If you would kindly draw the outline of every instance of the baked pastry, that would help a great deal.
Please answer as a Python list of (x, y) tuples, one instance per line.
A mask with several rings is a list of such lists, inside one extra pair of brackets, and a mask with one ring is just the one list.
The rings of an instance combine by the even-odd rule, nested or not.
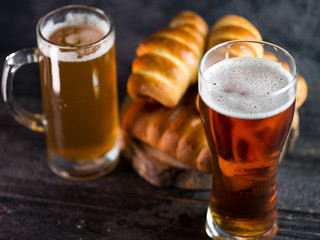
[[(206, 141), (199, 114), (196, 109), (195, 98), (199, 97), (196, 85), (191, 86), (197, 79), (197, 65), (202, 52), (207, 32), (207, 26), (201, 18), (192, 12), (182, 12), (172, 19), (168, 28), (159, 31), (141, 43), (137, 50), (138, 57), (133, 61), (133, 72), (128, 81), (128, 92), (134, 101), (130, 100), (125, 103), (122, 109), (122, 116), (123, 144), (122, 153), (130, 162), (139, 175), (152, 184), (158, 186), (173, 186), (186, 189), (209, 189), (211, 185), (211, 160), (209, 148)], [(236, 15), (228, 15), (218, 20), (212, 27), (207, 45), (208, 48), (225, 41), (250, 39), (255, 40), (262, 40), (260, 33), (248, 20)], [(300, 75), (298, 80), (296, 108), (292, 128), (296, 131), (292, 131), (284, 148), (292, 148), (298, 133), (299, 116), (297, 111), (307, 97), (307, 84)], [(276, 61), (275, 56), (261, 49), (248, 45), (246, 49), (255, 57), (264, 57)], [(184, 32), (194, 35), (191, 39), (181, 42), (182, 37), (188, 35)], [(233, 54), (239, 57), (239, 49), (234, 49)], [(177, 31), (180, 40), (175, 39)], [(186, 67), (189, 71), (186, 75)], [(285, 152), (284, 150), (281, 159)]]
[[(210, 31), (208, 40), (207, 49), (208, 50), (214, 46), (224, 42), (238, 40), (256, 40), (261, 41), (262, 39), (261, 35), (257, 28), (249, 21), (241, 16), (233, 15), (226, 15), (215, 22)], [(241, 49), (241, 51), (234, 46), (231, 46), (230, 57), (241, 56), (240, 52), (241, 53), (245, 53), (250, 55), (246, 55), (248, 56), (257, 57), (263, 57), (263, 50), (262, 46), (247, 44), (249, 43), (245, 43), (241, 46), (246, 46), (246, 50)]]
[(174, 17), (169, 24), (169, 27), (159, 30), (148, 38), (142, 41), (136, 51), (138, 57), (133, 61), (132, 68), (132, 73), (129, 77), (127, 85), (127, 92), (134, 101), (141, 100), (150, 103), (160, 103), (167, 107), (173, 107), (177, 105), (189, 86), (197, 81), (197, 67), (204, 50), (208, 29), (206, 22), (200, 16), (193, 12), (189, 11), (183, 11)]
[[(210, 173), (211, 171), (211, 164), (209, 148), (207, 143), (199, 114), (194, 105), (186, 104), (180, 104), (172, 108), (167, 108), (160, 105), (152, 105), (142, 102), (133, 102), (126, 110), (122, 117), (122, 123), (121, 125), (124, 133), (159, 150), (170, 157), (170, 165), (185, 168), (195, 168), (200, 171)], [(193, 98), (194, 100), (195, 94), (191, 97), (188, 93), (188, 98)]]
[(197, 86), (190, 87), (177, 107), (169, 108), (159, 105), (149, 104), (145, 102), (133, 101), (128, 97), (123, 104), (121, 114), (121, 122), (123, 137), (122, 152), (123, 156), (127, 159), (138, 174), (147, 181), (152, 184), (159, 187), (170, 186), (186, 189), (210, 189), (211, 185), (211, 161), (209, 149), (205, 137), (199, 115), (195, 107), (194, 103), (197, 92)]

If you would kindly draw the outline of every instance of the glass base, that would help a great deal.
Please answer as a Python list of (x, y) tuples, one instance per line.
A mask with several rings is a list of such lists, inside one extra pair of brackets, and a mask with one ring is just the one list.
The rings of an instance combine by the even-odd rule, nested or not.
[(208, 207), (206, 219), (206, 224), (205, 228), (207, 235), (213, 239), (226, 240), (273, 240), (276, 235), (278, 229), (278, 225), (277, 221), (275, 221), (270, 229), (266, 232), (257, 236), (245, 237), (243, 237), (231, 235), (225, 232), (215, 223), (213, 219), (210, 211), (210, 207)]
[(105, 154), (97, 158), (93, 159), (85, 159), (77, 160), (64, 158), (57, 155), (53, 155), (49, 157), (49, 163), (48, 161), (49, 166), (53, 172), (62, 177), (67, 179), (81, 181), (91, 180), (99, 178), (106, 175), (111, 172), (115, 169), (119, 162), (120, 147), (120, 143), (118, 140), (114, 147)]

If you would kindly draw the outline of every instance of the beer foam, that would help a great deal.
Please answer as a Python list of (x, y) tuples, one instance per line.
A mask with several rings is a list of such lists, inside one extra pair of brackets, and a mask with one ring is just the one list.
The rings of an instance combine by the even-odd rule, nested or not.
[[(60, 61), (67, 62), (79, 62), (91, 60), (97, 58), (101, 56), (111, 49), (113, 45), (115, 38), (114, 29), (107, 38), (107, 39), (100, 43), (98, 48), (96, 48), (91, 52), (89, 48), (83, 47), (64, 47), (67, 49), (79, 49), (79, 51), (62, 51), (58, 48), (64, 48), (48, 42), (38, 37), (38, 46), (41, 52), (45, 55), (51, 58), (54, 58)], [(65, 17), (63, 22), (56, 23), (52, 20), (48, 20), (41, 30), (42, 35), (47, 41), (52, 33), (57, 30), (63, 27), (68, 26), (86, 24), (95, 27), (101, 31), (105, 35), (109, 32), (111, 27), (109, 23), (99, 18), (93, 14), (81, 13), (68, 13)]]
[(295, 88), (292, 84), (293, 78), (289, 72), (282, 67), (280, 63), (261, 58), (239, 57), (224, 60), (210, 67), (204, 72), (202, 76), (199, 73), (199, 89), (200, 95), (203, 100), (209, 107), (222, 114), (232, 117), (247, 119), (255, 119), (266, 118), (277, 114), (288, 108), (293, 102), (295, 98)]

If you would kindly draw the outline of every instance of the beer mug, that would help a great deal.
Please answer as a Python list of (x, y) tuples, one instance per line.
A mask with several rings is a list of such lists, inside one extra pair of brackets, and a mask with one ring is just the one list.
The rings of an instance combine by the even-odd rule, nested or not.
[[(57, 174), (68, 179), (81, 180), (87, 180), (97, 178), (110, 172), (116, 167), (120, 150), (119, 143), (119, 128), (118, 105), (115, 53), (115, 35), (113, 22), (110, 17), (102, 11), (93, 7), (78, 5), (69, 5), (50, 12), (40, 19), (36, 27), (37, 41), (38, 48), (21, 50), (8, 56), (5, 62), (2, 80), (2, 87), (3, 99), (14, 118), (20, 123), (33, 130), (46, 133), (48, 160), (50, 168)], [(40, 69), (42, 101), (44, 114), (35, 114), (28, 112), (17, 104), (13, 98), (12, 89), (15, 72), (22, 66), (29, 63), (39, 63)]]
[[(206, 219), (206, 231), (209, 236), (215, 239), (219, 237), (230, 239), (252, 240), (273, 239), (277, 232), (276, 173), (280, 154), (291, 126), (295, 105), (297, 74), (296, 64), (292, 56), (285, 50), (271, 43), (247, 41), (234, 41), (220, 44), (209, 50), (202, 59), (199, 66), (199, 74), (200, 112), (212, 158), (212, 186), (210, 202)], [(260, 52), (265, 54), (255, 54)]]

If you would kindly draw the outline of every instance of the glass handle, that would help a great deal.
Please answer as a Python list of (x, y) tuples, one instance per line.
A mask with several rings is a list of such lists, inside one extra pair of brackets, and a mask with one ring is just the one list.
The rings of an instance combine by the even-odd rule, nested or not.
[(39, 58), (38, 51), (35, 47), (30, 49), (24, 49), (17, 52), (13, 53), (6, 58), (4, 65), (2, 79), (2, 87), (1, 85), (3, 99), (10, 112), (16, 121), (32, 130), (40, 132), (44, 132), (46, 122), (44, 118), (43, 114), (32, 113), (26, 110), (16, 103), (14, 99), (12, 90), (15, 72), (22, 66), (26, 64), (33, 63), (39, 63)]

